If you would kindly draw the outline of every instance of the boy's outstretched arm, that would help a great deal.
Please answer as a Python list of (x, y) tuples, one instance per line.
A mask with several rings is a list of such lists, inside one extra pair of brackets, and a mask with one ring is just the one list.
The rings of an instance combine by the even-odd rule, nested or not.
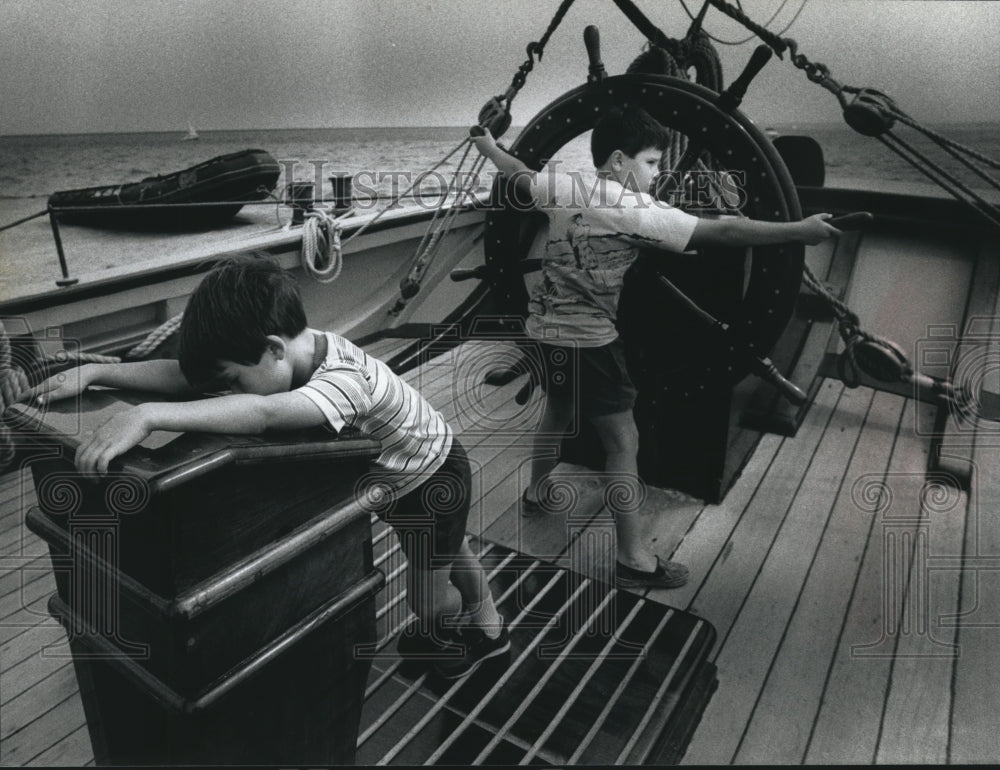
[(526, 196), (530, 195), (530, 183), (534, 178), (535, 172), (518, 159), (513, 156), (497, 145), (496, 141), (488, 129), (476, 126), (470, 129), (470, 138), (481, 154), (493, 163), (499, 171), (513, 181), (518, 192)]
[(735, 217), (727, 217), (719, 219), (700, 218), (688, 243), (689, 248), (714, 245), (725, 246), (748, 246), (771, 245), (792, 242), (799, 242), (811, 245), (840, 234), (840, 230), (825, 222), (831, 214), (817, 214), (797, 222), (772, 222)]
[(190, 431), (235, 434), (257, 434), (269, 430), (294, 430), (325, 424), (326, 420), (321, 410), (307, 396), (291, 391), (266, 396), (235, 394), (188, 402), (164, 403), (145, 403), (122, 412), (112, 418), (81, 444), (77, 451), (75, 460), (78, 470), (88, 474), (106, 474), (111, 460), (139, 444), (154, 430), (181, 432)]
[(181, 371), (178, 361), (174, 359), (160, 359), (141, 362), (98, 364), (89, 363), (48, 378), (26, 393), (28, 402), (45, 403), (75, 396), (92, 385), (177, 395), (189, 394), (197, 392), (187, 381)]

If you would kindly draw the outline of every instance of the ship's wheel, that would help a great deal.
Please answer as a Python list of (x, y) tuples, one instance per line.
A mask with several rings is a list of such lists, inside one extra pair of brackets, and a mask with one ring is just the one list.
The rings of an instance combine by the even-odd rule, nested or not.
[[(623, 292), (619, 323), (626, 341), (644, 334), (647, 358), (652, 348), (661, 359), (656, 368), (684, 386), (670, 388), (679, 395), (741, 380), (771, 350), (791, 316), (801, 280), (804, 249), (799, 243), (678, 255), (660, 252), (641, 256)], [(563, 95), (544, 108), (521, 132), (509, 151), (532, 169), (539, 170), (565, 145), (591, 129), (611, 107), (639, 106), (682, 139), (683, 150), (660, 189), (660, 197), (673, 203), (685, 187), (702, 191), (701, 199), (677, 201), (677, 205), (705, 215), (704, 190), (721, 213), (771, 221), (796, 221), (802, 214), (790, 174), (768, 138), (732, 104), (740, 100), (675, 77), (636, 73), (594, 80)], [(484, 246), (487, 278), (502, 313), (524, 316), (528, 298), (523, 261), (540, 224), (539, 217), (507, 204), (507, 191), (500, 177), (494, 191), (496, 205), (487, 214)], [(657, 276), (662, 275), (721, 323), (707, 323), (694, 312), (680, 308)], [(713, 181), (722, 193), (712, 196)]]

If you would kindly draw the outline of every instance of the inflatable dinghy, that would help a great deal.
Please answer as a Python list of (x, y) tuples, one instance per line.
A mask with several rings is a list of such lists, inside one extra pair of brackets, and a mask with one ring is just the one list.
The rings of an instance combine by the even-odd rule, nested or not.
[[(245, 202), (266, 199), (275, 188), (280, 172), (279, 163), (265, 150), (249, 149), (216, 157), (181, 171), (165, 175), (148, 177), (139, 182), (101, 186), (55, 192), (48, 199), (49, 206), (58, 211), (60, 222), (127, 229), (201, 229), (223, 223), (235, 215)], [(200, 204), (183, 206), (162, 204)]]

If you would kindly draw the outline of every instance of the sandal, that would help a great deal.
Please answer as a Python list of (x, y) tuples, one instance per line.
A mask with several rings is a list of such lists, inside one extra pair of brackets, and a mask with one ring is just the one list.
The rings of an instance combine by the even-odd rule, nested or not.
[(648, 572), (634, 569), (616, 561), (616, 569), (615, 582), (617, 588), (675, 588), (685, 585), (689, 578), (689, 571), (687, 567), (679, 563), (669, 561), (661, 562), (657, 556), (657, 567), (654, 571)]

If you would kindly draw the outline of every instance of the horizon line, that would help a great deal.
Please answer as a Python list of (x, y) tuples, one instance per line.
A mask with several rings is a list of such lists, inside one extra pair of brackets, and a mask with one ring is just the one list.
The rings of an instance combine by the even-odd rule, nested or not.
[[(250, 127), (230, 128), (211, 128), (197, 129), (198, 134), (267, 131), (372, 130), (422, 129), (427, 130), (459, 129), (468, 128), (466, 124), (451, 124), (326, 126), (295, 126), (254, 128)], [(30, 133), (12, 133), (0, 132), (0, 138), (84, 136), (151, 134), (175, 134), (179, 136), (185, 135), (185, 129), (145, 129), (143, 130), (127, 130), (65, 131)], [(838, 120), (803, 120), (791, 122), (776, 121), (768, 125), (758, 124), (762, 131), (776, 127), (793, 128), (814, 126), (840, 126), (850, 128), (845, 122)], [(960, 120), (944, 121), (933, 124), (938, 126), (959, 125), (998, 125), (998, 121), (984, 120)], [(512, 125), (507, 131), (520, 131), (524, 125)]]

